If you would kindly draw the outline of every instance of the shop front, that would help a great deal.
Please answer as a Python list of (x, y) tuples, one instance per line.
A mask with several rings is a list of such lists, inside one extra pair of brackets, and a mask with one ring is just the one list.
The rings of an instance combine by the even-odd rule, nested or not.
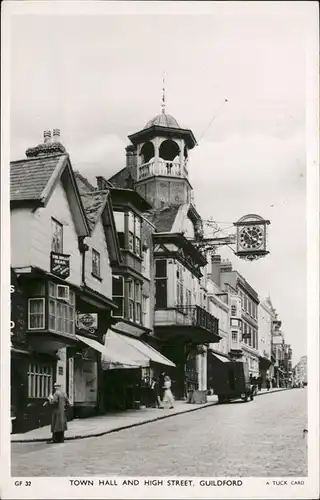
[(106, 356), (102, 356), (102, 367), (104, 371), (104, 381), (105, 399), (108, 410), (123, 410), (143, 407), (151, 404), (149, 393), (150, 383), (153, 377), (159, 378), (162, 372), (166, 372), (174, 382), (176, 365), (151, 346), (138, 338), (131, 336), (124, 332), (120, 333), (112, 329), (108, 330), (105, 336), (105, 345), (107, 354), (114, 353), (118, 359), (115, 363)]

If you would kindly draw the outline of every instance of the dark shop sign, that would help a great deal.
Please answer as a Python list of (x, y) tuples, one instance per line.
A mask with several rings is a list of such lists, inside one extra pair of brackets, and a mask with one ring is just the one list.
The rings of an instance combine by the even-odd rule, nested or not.
[(68, 278), (70, 274), (70, 255), (63, 254), (52, 252), (51, 253), (51, 263), (50, 267), (51, 273), (55, 275), (64, 279)]

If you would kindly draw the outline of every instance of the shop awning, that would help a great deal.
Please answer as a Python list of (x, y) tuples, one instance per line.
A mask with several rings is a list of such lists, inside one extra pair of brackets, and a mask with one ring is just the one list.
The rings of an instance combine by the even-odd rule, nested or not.
[(214, 352), (210, 349), (211, 355), (213, 356), (221, 362), (225, 363), (230, 362), (230, 359), (226, 357), (222, 356), (221, 356), (218, 354)]
[(120, 334), (110, 329), (106, 335), (106, 349), (110, 348), (112, 352), (122, 352), (126, 358), (130, 359), (141, 367), (147, 367), (150, 365), (150, 361), (163, 365), (175, 367), (175, 364), (146, 343), (140, 340)]
[(80, 335), (76, 335), (77, 339), (79, 340), (93, 349), (101, 353), (102, 357), (102, 361), (107, 362), (105, 363), (110, 363), (115, 366), (120, 366), (123, 368), (138, 368), (140, 365), (129, 357), (128, 359), (126, 356), (121, 350), (116, 351), (110, 346), (107, 347), (95, 340), (90, 338), (84, 337)]

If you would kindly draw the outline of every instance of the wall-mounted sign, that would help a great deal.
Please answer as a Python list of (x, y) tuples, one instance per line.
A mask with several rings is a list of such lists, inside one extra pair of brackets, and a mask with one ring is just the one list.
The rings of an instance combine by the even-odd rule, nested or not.
[(55, 253), (56, 252), (51, 252), (51, 265), (50, 267), (51, 273), (64, 279), (68, 278), (70, 274), (70, 255)]
[(77, 311), (76, 321), (76, 325), (77, 329), (86, 331), (87, 332), (93, 334), (95, 333), (98, 327), (98, 314), (96, 313), (81, 313)]

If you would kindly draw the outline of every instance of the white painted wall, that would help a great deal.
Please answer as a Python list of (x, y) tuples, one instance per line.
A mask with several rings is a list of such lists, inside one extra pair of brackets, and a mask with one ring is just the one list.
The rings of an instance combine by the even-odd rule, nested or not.
[(75, 285), (80, 286), (81, 278), (81, 259), (78, 247), (78, 239), (75, 227), (66, 194), (61, 181), (57, 185), (46, 207), (37, 208), (32, 217), (32, 223), (30, 229), (31, 238), (30, 261), (31, 265), (36, 266), (50, 273), (51, 232), (51, 218), (53, 217), (63, 225), (63, 254), (70, 254), (70, 275), (67, 281)]
[[(110, 265), (108, 250), (103, 227), (102, 221), (99, 219), (90, 238), (86, 238), (86, 243), (89, 247), (89, 249), (86, 253), (85, 262), (85, 278), (87, 286), (109, 298), (112, 299), (112, 271)], [(100, 253), (100, 270), (102, 281), (99, 280), (92, 275), (92, 248), (93, 248)]]
[(11, 230), (11, 265), (14, 267), (26, 267), (31, 265), (31, 250), (32, 234), (31, 229), (32, 225), (33, 215), (29, 208), (16, 208), (11, 210), (10, 220)]

